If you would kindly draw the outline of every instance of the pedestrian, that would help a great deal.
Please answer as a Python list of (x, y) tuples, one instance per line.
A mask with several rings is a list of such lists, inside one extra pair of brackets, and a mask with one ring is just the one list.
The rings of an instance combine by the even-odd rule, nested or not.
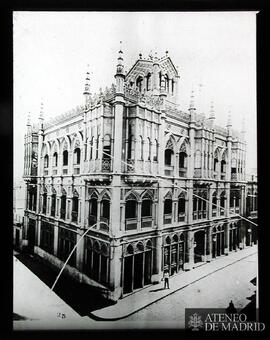
[(231, 300), (228, 307), (226, 309), (226, 314), (233, 314), (237, 313), (237, 310), (234, 305), (232, 300)]
[(166, 270), (164, 272), (164, 289), (166, 289), (166, 285), (168, 289), (170, 289), (169, 286), (169, 272), (170, 271)]

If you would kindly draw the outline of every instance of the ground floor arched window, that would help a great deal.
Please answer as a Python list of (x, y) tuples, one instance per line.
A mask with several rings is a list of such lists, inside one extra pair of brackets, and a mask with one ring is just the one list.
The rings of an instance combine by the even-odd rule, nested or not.
[(224, 255), (225, 247), (225, 231), (224, 226), (217, 226), (219, 227), (214, 227), (212, 231), (212, 257), (215, 258), (219, 256)]
[(124, 252), (123, 273), (123, 294), (129, 293), (136, 289), (141, 288), (151, 283), (151, 279), (153, 267), (153, 252), (152, 241), (148, 240), (145, 244), (139, 241), (137, 244), (131, 244), (127, 245)]
[(163, 271), (168, 270), (170, 275), (172, 275), (182, 270), (184, 270), (185, 256), (185, 237), (183, 233), (179, 235), (175, 234), (173, 237), (167, 236), (165, 239), (163, 247)]

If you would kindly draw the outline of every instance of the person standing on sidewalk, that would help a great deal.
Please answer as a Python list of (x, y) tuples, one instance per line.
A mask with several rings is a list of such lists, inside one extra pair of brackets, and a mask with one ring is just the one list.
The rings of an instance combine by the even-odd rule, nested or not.
[(164, 289), (166, 289), (166, 285), (168, 289), (170, 289), (169, 286), (169, 272), (170, 271), (166, 270), (164, 272)]

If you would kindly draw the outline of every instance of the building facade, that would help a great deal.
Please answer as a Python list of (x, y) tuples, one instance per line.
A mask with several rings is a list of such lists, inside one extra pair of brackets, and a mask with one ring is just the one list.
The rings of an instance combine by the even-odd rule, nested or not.
[(229, 119), (226, 127), (216, 126), (213, 105), (208, 116), (196, 114), (195, 98), (192, 94), (188, 112), (181, 111), (178, 104), (180, 76), (169, 55), (159, 58), (155, 55), (143, 59), (142, 54), (128, 72), (124, 71), (123, 52), (119, 51), (114, 84), (94, 95), (90, 94), (90, 79), (87, 75), (84, 94), (84, 104), (46, 123), (41, 112), (38, 125), (29, 124), (25, 140), (25, 171), (24, 176), (27, 186), (23, 241), (28, 250), (38, 255), (56, 267), (61, 267), (77, 242), (77, 247), (64, 271), (81, 282), (98, 287), (109, 299), (116, 300), (140, 288), (161, 281), (163, 270), (168, 268), (170, 275), (190, 270), (201, 264), (251, 245), (256, 241), (254, 237), (250, 240), (250, 225), (238, 215), (246, 216), (247, 194), (247, 182), (245, 178), (246, 152), (245, 131), (235, 132)]

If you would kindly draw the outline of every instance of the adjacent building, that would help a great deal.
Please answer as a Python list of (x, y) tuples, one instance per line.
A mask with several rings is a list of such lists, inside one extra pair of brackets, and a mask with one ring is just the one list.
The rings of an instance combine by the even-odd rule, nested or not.
[[(239, 216), (247, 216), (247, 195), (250, 185), (246, 180), (246, 150), (245, 131), (234, 132), (229, 116), (226, 128), (215, 125), (215, 111), (212, 105), (208, 116), (196, 113), (196, 99), (192, 93), (189, 111), (183, 111), (179, 105), (179, 87), (181, 76), (168, 54), (160, 58), (156, 55), (145, 58), (140, 54), (138, 59), (127, 73), (124, 69), (123, 53), (120, 49), (115, 74), (115, 83), (94, 95), (90, 93), (90, 79), (87, 73), (84, 95), (84, 104), (50, 121), (44, 121), (42, 109), (37, 126), (29, 124), (25, 139), (25, 158), (24, 177), (27, 187), (27, 193), (24, 223), (23, 244), (29, 250), (60, 269), (78, 240), (78, 245), (66, 268), (66, 272), (77, 280), (98, 287), (109, 299), (116, 300), (140, 288), (161, 281), (164, 268), (169, 270), (170, 275), (191, 270), (198, 265), (253, 245), (256, 241), (254, 228)], [(248, 205), (249, 216), (257, 207)]]

